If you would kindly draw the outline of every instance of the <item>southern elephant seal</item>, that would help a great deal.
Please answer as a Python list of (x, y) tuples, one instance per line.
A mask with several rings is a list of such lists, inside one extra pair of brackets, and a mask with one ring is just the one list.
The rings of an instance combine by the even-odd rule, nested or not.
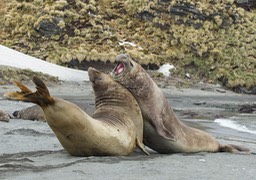
[(33, 106), (21, 109), (21, 110), (14, 111), (12, 115), (16, 118), (20, 119), (29, 120), (33, 120), (46, 121), (44, 113), (41, 107), (37, 105), (33, 105)]
[(144, 121), (144, 134), (143, 141), (145, 145), (160, 153), (188, 153), (204, 151), (211, 152), (235, 152), (250, 153), (249, 149), (235, 145), (225, 145), (221, 144), (211, 135), (203, 131), (189, 127), (180, 121), (175, 115), (174, 111), (161, 90), (145, 70), (141, 66), (131, 59), (128, 54), (121, 54), (116, 57), (117, 65), (111, 73), (113, 78), (129, 90), (136, 99), (140, 106)]
[[(137, 144), (146, 153), (147, 153), (142, 142), (142, 135), (143, 121), (139, 106), (133, 96), (124, 88), (113, 80), (110, 76), (100, 72), (92, 68), (88, 69), (90, 80), (92, 83), (96, 98), (96, 109), (92, 117), (91, 117), (76, 105), (60, 98), (50, 96), (50, 94), (46, 86), (39, 78), (35, 77), (33, 78), (37, 91), (33, 92), (24, 85), (16, 81), (16, 85), (22, 90), (19, 92), (9, 92), (4, 95), (10, 99), (28, 102), (32, 102), (39, 105), (43, 109), (46, 120), (49, 125), (66, 151), (75, 156), (94, 156), (117, 155), (127, 155), (131, 154), (136, 146)], [(141, 126), (141, 128), (136, 126), (132, 119)]]

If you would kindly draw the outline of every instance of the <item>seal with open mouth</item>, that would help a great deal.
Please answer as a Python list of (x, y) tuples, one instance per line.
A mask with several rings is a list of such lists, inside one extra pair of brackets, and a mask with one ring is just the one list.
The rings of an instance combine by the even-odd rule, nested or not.
[(142, 112), (144, 123), (143, 141), (145, 145), (160, 153), (187, 153), (204, 151), (211, 152), (219, 152), (223, 151), (228, 152), (235, 152), (248, 153), (251, 151), (244, 147), (233, 145), (222, 145), (211, 135), (205, 132), (188, 126), (181, 122), (175, 115), (174, 111), (161, 90), (145, 70), (141, 66), (131, 59), (128, 54), (121, 54), (116, 57), (117, 65), (111, 73), (112, 77), (118, 82), (128, 89), (131, 92), (138, 102)]
[(4, 94), (6, 98), (17, 100), (36, 103), (43, 109), (46, 120), (62, 145), (71, 155), (78, 156), (94, 156), (117, 155), (128, 155), (132, 153), (136, 145), (147, 154), (142, 143), (143, 125), (143, 121), (140, 109), (136, 101), (129, 91), (116, 82), (108, 75), (98, 71), (93, 68), (89, 68), (88, 72), (95, 94), (96, 100), (96, 109), (92, 117), (87, 114), (76, 105), (63, 99), (51, 96), (46, 86), (39, 78), (35, 77), (33, 78), (37, 91), (33, 92), (24, 85), (16, 81), (16, 85), (22, 90), (19, 92), (10, 92)]

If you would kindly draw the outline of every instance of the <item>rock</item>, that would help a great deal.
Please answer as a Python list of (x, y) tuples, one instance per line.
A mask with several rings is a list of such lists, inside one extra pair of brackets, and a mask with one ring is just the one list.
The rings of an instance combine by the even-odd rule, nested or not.
[(226, 90), (218, 88), (217, 87), (216, 91), (221, 93), (225, 93), (226, 91)]
[(203, 105), (207, 103), (205, 101), (201, 101), (199, 102), (195, 102), (192, 104), (197, 105)]
[(252, 113), (256, 112), (256, 104), (244, 104), (243, 106), (242, 104), (239, 110), (240, 113)]
[(256, 86), (250, 87), (252, 88), (247, 88), (240, 85), (239, 85), (235, 87), (234, 86), (233, 91), (237, 93), (250, 94), (256, 94)]
[(0, 109), (0, 121), (9, 122), (10, 116), (9, 114), (4, 111)]
[(237, 6), (240, 7), (244, 8), (246, 10), (251, 10), (256, 8), (256, 1), (254, 0), (236, 0), (234, 1)]
[(60, 35), (62, 32), (62, 28), (58, 26), (59, 22), (64, 21), (62, 18), (52, 18), (54, 19), (47, 20), (45, 19), (41, 21), (36, 29), (42, 36), (50, 37), (56, 35)]

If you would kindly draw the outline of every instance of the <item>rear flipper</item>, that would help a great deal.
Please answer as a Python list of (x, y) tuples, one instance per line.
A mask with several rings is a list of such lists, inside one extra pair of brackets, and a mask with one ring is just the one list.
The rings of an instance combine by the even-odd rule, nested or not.
[(141, 140), (139, 140), (138, 136), (136, 139), (136, 144), (139, 149), (147, 155), (150, 155), (145, 148), (145, 147)]
[(32, 93), (32, 91), (27, 87), (23, 84), (17, 81), (13, 81), (16, 85), (17, 86), (19, 87), (21, 91), (19, 92), (20, 91), (12, 92), (8, 92), (3, 95), (9, 99), (24, 101), (25, 101), (24, 96), (26, 94)]
[(251, 154), (251, 150), (245, 147), (231, 144), (222, 145), (221, 143), (219, 150), (221, 152), (229, 152), (233, 153), (246, 154)]
[(8, 92), (3, 95), (9, 99), (22, 101), (27, 102), (32, 102), (37, 104), (42, 107), (44, 107), (53, 104), (54, 102), (53, 98), (51, 97), (47, 88), (43, 81), (37, 77), (33, 77), (33, 82), (35, 83), (37, 91), (35, 92), (33, 92), (27, 87), (23, 84), (19, 82), (15, 81), (13, 82), (21, 89), (20, 93), (19, 91), (13, 92)]

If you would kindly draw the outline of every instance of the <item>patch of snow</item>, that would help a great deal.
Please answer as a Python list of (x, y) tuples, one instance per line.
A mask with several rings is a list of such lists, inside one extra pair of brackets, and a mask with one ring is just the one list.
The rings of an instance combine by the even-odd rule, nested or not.
[(192, 76), (188, 73), (185, 74), (186, 78), (190, 79), (191, 77)]
[(88, 72), (86, 71), (79, 70), (68, 68), (51, 63), (42, 60), (25, 54), (19, 52), (1, 45), (0, 46), (0, 65), (2, 65), (14, 67), (22, 69), (29, 69), (36, 72), (40, 72), (59, 77), (60, 80), (67, 81), (89, 81)]
[(123, 46), (124, 45), (129, 45), (133, 47), (135, 47), (137, 45), (131, 42), (125, 41), (121, 41), (123, 42), (119, 42), (119, 45)]
[(169, 63), (162, 65), (157, 71), (161, 73), (163, 73), (164, 76), (168, 77), (170, 75), (170, 71), (171, 69), (175, 69), (175, 67), (174, 66), (169, 64)]
[(123, 41), (119, 42), (119, 44), (120, 46), (124, 46), (129, 45), (127, 46), (137, 47), (141, 50), (143, 50), (143, 48), (139, 46), (138, 46), (134, 43), (126, 41)]

